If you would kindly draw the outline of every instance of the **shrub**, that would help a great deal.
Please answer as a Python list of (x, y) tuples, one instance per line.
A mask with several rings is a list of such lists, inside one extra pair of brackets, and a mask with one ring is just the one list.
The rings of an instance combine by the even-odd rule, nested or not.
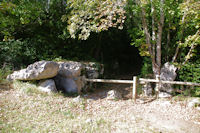
[(151, 59), (147, 57), (144, 57), (143, 61), (143, 65), (141, 69), (141, 73), (140, 76), (142, 77), (146, 77), (144, 78), (148, 77), (148, 75), (153, 73), (152, 70), (152, 66)]
[[(190, 82), (193, 82), (200, 83), (200, 63), (194, 63), (196, 64), (191, 63), (189, 63), (185, 65), (181, 67), (181, 68), (178, 73), (178, 80)], [(200, 87), (195, 87), (195, 88), (191, 90), (192, 97), (193, 96), (200, 96)]]
[(11, 41), (4, 42), (0, 42), (0, 51), (1, 49), (0, 58), (0, 65), (4, 64), (5, 63), (11, 64), (12, 66), (19, 67), (23, 64), (26, 65), (31, 63), (35, 60), (36, 54), (36, 49), (30, 45), (28, 41), (14, 40), (9, 40)]

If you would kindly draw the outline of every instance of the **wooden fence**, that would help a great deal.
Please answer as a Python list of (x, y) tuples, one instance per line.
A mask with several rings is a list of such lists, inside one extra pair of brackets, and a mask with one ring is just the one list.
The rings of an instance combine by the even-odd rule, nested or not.
[[(84, 79), (88, 82), (93, 82), (108, 83), (113, 83), (128, 84), (132, 84), (133, 86), (132, 96), (134, 97), (131, 97), (135, 100), (133, 101), (136, 102), (137, 94), (137, 83), (140, 82), (138, 83), (142, 84), (150, 82), (153, 82), (158, 84), (156, 85), (167, 84), (174, 84), (179, 85), (194, 86), (200, 86), (200, 83), (187, 82), (175, 81), (168, 81), (160, 80), (159, 76), (158, 78), (157, 76), (156, 79), (149, 79), (139, 78), (139, 79), (135, 76), (134, 75), (133, 80), (121, 80), (105, 79), (86, 79), (88, 78)], [(158, 91), (157, 89), (156, 91)]]

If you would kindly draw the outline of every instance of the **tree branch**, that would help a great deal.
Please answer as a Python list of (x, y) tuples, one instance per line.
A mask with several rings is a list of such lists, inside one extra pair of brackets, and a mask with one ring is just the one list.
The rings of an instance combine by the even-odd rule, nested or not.
[[(181, 34), (181, 38), (180, 39), (182, 43), (183, 40), (183, 36), (184, 30), (185, 26), (184, 28), (185, 24), (185, 18), (187, 14), (186, 13), (185, 11), (184, 14), (181, 20), (182, 27)], [(180, 48), (179, 45), (177, 45), (175, 53), (172, 59), (172, 63), (174, 63), (176, 61), (179, 51)], [(189, 0), (187, 0), (187, 5), (189, 2)]]
[[(196, 37), (196, 38), (193, 42), (189, 51), (184, 62), (183, 61), (182, 65), (185, 65), (188, 61), (190, 58), (193, 51), (197, 45), (195, 45), (195, 43), (200, 37)], [(197, 31), (194, 36), (197, 36), (200, 32), (200, 30), (197, 30)]]

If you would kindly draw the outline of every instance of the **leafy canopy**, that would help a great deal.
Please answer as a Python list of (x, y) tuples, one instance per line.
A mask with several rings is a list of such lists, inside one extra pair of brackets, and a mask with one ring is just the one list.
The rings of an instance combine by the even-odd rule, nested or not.
[[(67, 30), (68, 30), (71, 37), (74, 38), (78, 37), (78, 39), (85, 40), (89, 37), (91, 32), (99, 32), (107, 30), (111, 27), (118, 27), (118, 29), (123, 29), (123, 24), (126, 18), (125, 13), (124, 7), (127, 1), (123, 0), (92, 0), (88, 1), (82, 0), (72, 0), (74, 1), (69, 1), (67, 2), (67, 6), (66, 8), (70, 10), (70, 14), (64, 15), (63, 14), (62, 20), (63, 22), (67, 22)], [(65, 35), (68, 32), (64, 32)]]

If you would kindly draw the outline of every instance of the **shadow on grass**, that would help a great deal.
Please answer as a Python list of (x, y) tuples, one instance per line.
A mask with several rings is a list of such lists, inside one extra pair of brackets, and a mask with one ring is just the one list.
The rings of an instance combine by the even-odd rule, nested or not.
[(7, 91), (13, 89), (12, 82), (5, 80), (1, 80), (0, 83), (0, 93), (3, 91)]

